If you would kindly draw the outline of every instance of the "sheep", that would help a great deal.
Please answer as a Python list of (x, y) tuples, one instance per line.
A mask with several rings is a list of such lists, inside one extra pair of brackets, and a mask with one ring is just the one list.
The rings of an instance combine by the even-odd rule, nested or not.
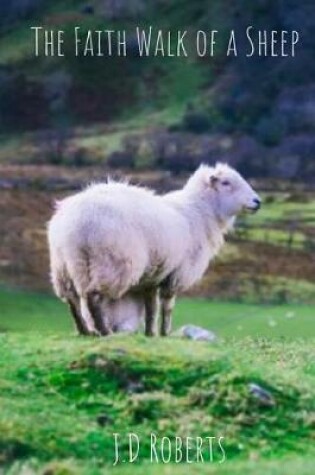
[(261, 203), (260, 198), (247, 182), (234, 170), (224, 163), (212, 167), (202, 164), (189, 179), (182, 189), (161, 196), (148, 189), (120, 182), (111, 181), (91, 185), (84, 190), (61, 201), (48, 225), (48, 240), (49, 244), (52, 282), (56, 295), (68, 304), (77, 326), (79, 333), (108, 335), (114, 331), (116, 315), (120, 315), (117, 330), (124, 326), (121, 316), (128, 304), (134, 319), (136, 312), (144, 313), (146, 336), (154, 336), (156, 332), (158, 304), (161, 308), (161, 318), (160, 335), (165, 336), (171, 332), (171, 318), (177, 294), (189, 288), (203, 276), (211, 260), (217, 255), (224, 243), (224, 237), (233, 226), (236, 216), (244, 210), (257, 211)]
[(144, 321), (145, 309), (144, 301), (142, 295), (138, 294), (127, 294), (118, 300), (110, 300), (106, 298), (101, 299), (100, 304), (100, 310), (102, 318), (108, 316), (110, 327), (113, 332), (125, 332), (132, 333), (136, 332)]

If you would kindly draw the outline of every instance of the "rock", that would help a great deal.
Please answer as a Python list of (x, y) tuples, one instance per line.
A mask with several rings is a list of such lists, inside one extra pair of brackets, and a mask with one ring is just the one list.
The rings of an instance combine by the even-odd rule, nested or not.
[(177, 336), (190, 339), (197, 341), (204, 341), (213, 342), (217, 340), (217, 336), (211, 331), (205, 329), (194, 325), (186, 325), (182, 327), (174, 334)]
[(121, 348), (115, 348), (114, 351), (115, 355), (120, 356), (124, 356), (128, 354), (128, 353), (125, 349)]
[(250, 383), (249, 386), (249, 391), (252, 396), (259, 401), (259, 403), (263, 406), (267, 407), (271, 407), (275, 406), (275, 401), (273, 397), (269, 391), (263, 388), (262, 387), (255, 383)]
[(142, 382), (140, 381), (129, 381), (126, 387), (127, 393), (130, 394), (135, 394), (143, 392), (144, 388), (144, 386)]

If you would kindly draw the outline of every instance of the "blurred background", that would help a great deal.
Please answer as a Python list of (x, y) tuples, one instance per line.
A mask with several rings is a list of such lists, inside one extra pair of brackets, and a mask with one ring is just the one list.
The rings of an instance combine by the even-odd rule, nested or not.
[[(136, 183), (151, 186), (161, 192), (181, 186), (190, 172), (201, 163), (228, 162), (237, 168), (263, 196), (264, 206), (259, 214), (241, 218), (223, 253), (215, 262), (201, 283), (190, 292), (188, 302), (197, 297), (245, 305), (260, 304), (282, 304), (288, 319), (294, 316), (289, 306), (315, 304), (315, 35), (314, 0), (242, 0), (235, 2), (228, 0), (197, 1), (183, 0), (97, 0), (91, 1), (13, 0), (0, 3), (0, 296), (2, 314), (10, 318), (19, 298), (22, 313), (34, 302), (43, 302), (29, 296), (50, 293), (50, 289), (45, 225), (53, 210), (54, 200), (74, 192), (92, 180), (102, 180), (109, 174), (116, 176), (126, 175)], [(218, 47), (215, 57), (197, 58), (191, 47), (189, 58), (138, 58), (134, 28), (138, 25), (145, 28), (149, 25), (171, 31), (219, 30), (217, 43), (224, 45), (232, 28), (244, 41), (244, 31), (248, 25), (267, 30), (299, 30), (300, 39), (295, 58), (279, 57), (227, 58), (225, 49)], [(71, 50), (63, 57), (35, 57), (31, 27), (37, 25), (64, 30), (68, 36), (78, 24), (83, 30), (126, 29), (129, 54), (124, 58), (77, 58)], [(277, 321), (271, 317), (268, 321), (272, 331)], [(307, 311), (308, 319), (315, 313), (310, 305)]]

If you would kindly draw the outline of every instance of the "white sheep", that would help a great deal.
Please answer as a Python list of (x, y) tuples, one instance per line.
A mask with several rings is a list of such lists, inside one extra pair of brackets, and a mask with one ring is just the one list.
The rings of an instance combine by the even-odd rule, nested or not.
[(224, 242), (224, 236), (233, 225), (235, 217), (245, 209), (256, 211), (260, 206), (260, 199), (250, 186), (235, 170), (224, 164), (218, 164), (214, 167), (201, 165), (182, 189), (160, 196), (147, 189), (124, 183), (110, 181), (104, 184), (95, 184), (80, 192), (61, 201), (48, 227), (52, 282), (57, 296), (68, 302), (80, 333), (87, 334), (96, 333), (106, 335), (114, 331), (116, 316), (120, 322), (116, 328), (124, 327), (120, 314), (128, 307), (133, 317), (145, 307), (145, 334), (150, 336), (156, 333), (156, 316), (159, 299), (161, 304), (161, 335), (167, 335), (171, 328), (171, 315), (177, 293), (187, 289), (202, 277), (210, 261), (218, 253)]
[(145, 305), (143, 295), (130, 293), (123, 296), (121, 299), (111, 300), (105, 297), (101, 298), (100, 303), (100, 312), (103, 318), (109, 319), (109, 327), (114, 332), (125, 332), (132, 333), (138, 330), (140, 326), (145, 320)]

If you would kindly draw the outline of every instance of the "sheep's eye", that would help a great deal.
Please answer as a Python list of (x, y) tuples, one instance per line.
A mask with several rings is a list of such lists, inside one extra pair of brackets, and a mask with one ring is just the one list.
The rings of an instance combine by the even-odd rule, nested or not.
[(227, 180), (223, 180), (225, 181), (222, 181), (222, 185), (225, 186), (229, 186), (230, 184), (231, 183)]

